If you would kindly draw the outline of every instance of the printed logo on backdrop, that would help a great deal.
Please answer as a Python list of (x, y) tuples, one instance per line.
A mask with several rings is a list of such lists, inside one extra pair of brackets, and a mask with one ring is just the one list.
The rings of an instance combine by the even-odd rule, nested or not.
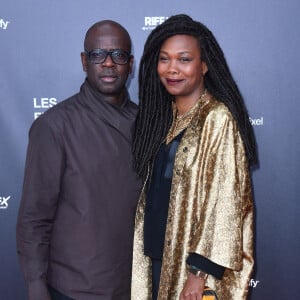
[(147, 30), (153, 30), (156, 26), (162, 24), (166, 19), (167, 21), (168, 17), (162, 16), (148, 16), (144, 17), (144, 27), (143, 25), (142, 30), (146, 31)]
[(7, 209), (8, 207), (8, 201), (10, 200), (11, 196), (5, 196), (7, 197), (3, 196), (0, 196), (0, 209)]
[(34, 119), (38, 118), (41, 114), (42, 114), (48, 109), (56, 105), (57, 103), (57, 99), (53, 97), (52, 98), (44, 97), (34, 97), (33, 99), (34, 115)]
[(249, 286), (253, 288), (256, 288), (257, 286), (260, 282), (260, 281), (253, 278), (252, 277), (249, 281)]
[(252, 126), (263, 126), (264, 124), (264, 119), (262, 115), (261, 117), (255, 118), (253, 118), (249, 117), (250, 122)]
[(0, 27), (2, 30), (6, 30), (7, 29), (10, 22), (11, 21), (5, 20), (1, 18), (0, 21)]

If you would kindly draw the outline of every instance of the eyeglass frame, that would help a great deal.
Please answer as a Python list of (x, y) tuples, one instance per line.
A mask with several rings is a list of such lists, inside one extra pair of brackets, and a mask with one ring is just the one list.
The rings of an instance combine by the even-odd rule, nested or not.
[[(88, 57), (89, 61), (95, 64), (101, 64), (105, 62), (108, 56), (110, 56), (111, 59), (114, 64), (122, 65), (126, 65), (130, 60), (133, 56), (131, 53), (125, 50), (121, 49), (115, 49), (109, 50), (98, 48), (90, 50), (85, 49), (84, 52), (87, 57)], [(90, 56), (91, 52), (96, 51), (98, 51), (97, 50), (105, 53), (105, 57), (103, 61), (101, 62), (92, 62), (90, 58)], [(126, 62), (121, 64), (116, 62), (115, 61), (113, 57), (113, 53), (117, 51), (121, 51), (127, 55), (128, 57)]]

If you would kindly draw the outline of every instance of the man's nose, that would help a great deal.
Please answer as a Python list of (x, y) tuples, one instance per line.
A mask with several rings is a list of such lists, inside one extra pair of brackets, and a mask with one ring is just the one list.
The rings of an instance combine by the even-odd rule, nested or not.
[(115, 64), (111, 56), (111, 54), (108, 54), (106, 58), (102, 64), (103, 66), (110, 67), (115, 66)]

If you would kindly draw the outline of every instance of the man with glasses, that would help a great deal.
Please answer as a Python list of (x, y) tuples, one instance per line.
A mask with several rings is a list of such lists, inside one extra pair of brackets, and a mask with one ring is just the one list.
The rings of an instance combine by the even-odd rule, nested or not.
[(28, 288), (30, 300), (52, 300), (65, 299), (88, 300), (130, 300), (131, 265), (134, 216), (141, 185), (131, 167), (131, 147), (133, 127), (138, 107), (130, 101), (126, 86), (127, 79), (132, 70), (133, 60), (131, 53), (131, 41), (128, 33), (119, 23), (109, 20), (96, 23), (87, 31), (84, 43), (84, 50), (81, 54), (83, 69), (86, 73), (86, 80), (82, 85), (79, 93), (60, 103), (47, 111), (35, 121), (30, 129), (23, 190), (17, 225), (17, 245), (20, 262)]

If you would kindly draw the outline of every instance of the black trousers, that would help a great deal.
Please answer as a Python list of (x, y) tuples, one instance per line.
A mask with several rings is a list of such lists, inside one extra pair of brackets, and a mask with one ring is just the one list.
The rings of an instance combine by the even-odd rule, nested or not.
[(71, 298), (60, 293), (60, 292), (49, 286), (48, 287), (51, 297), (52, 300), (75, 300)]
[(162, 260), (156, 259), (152, 259), (152, 300), (157, 300), (158, 292), (159, 288), (160, 276), (161, 272)]

